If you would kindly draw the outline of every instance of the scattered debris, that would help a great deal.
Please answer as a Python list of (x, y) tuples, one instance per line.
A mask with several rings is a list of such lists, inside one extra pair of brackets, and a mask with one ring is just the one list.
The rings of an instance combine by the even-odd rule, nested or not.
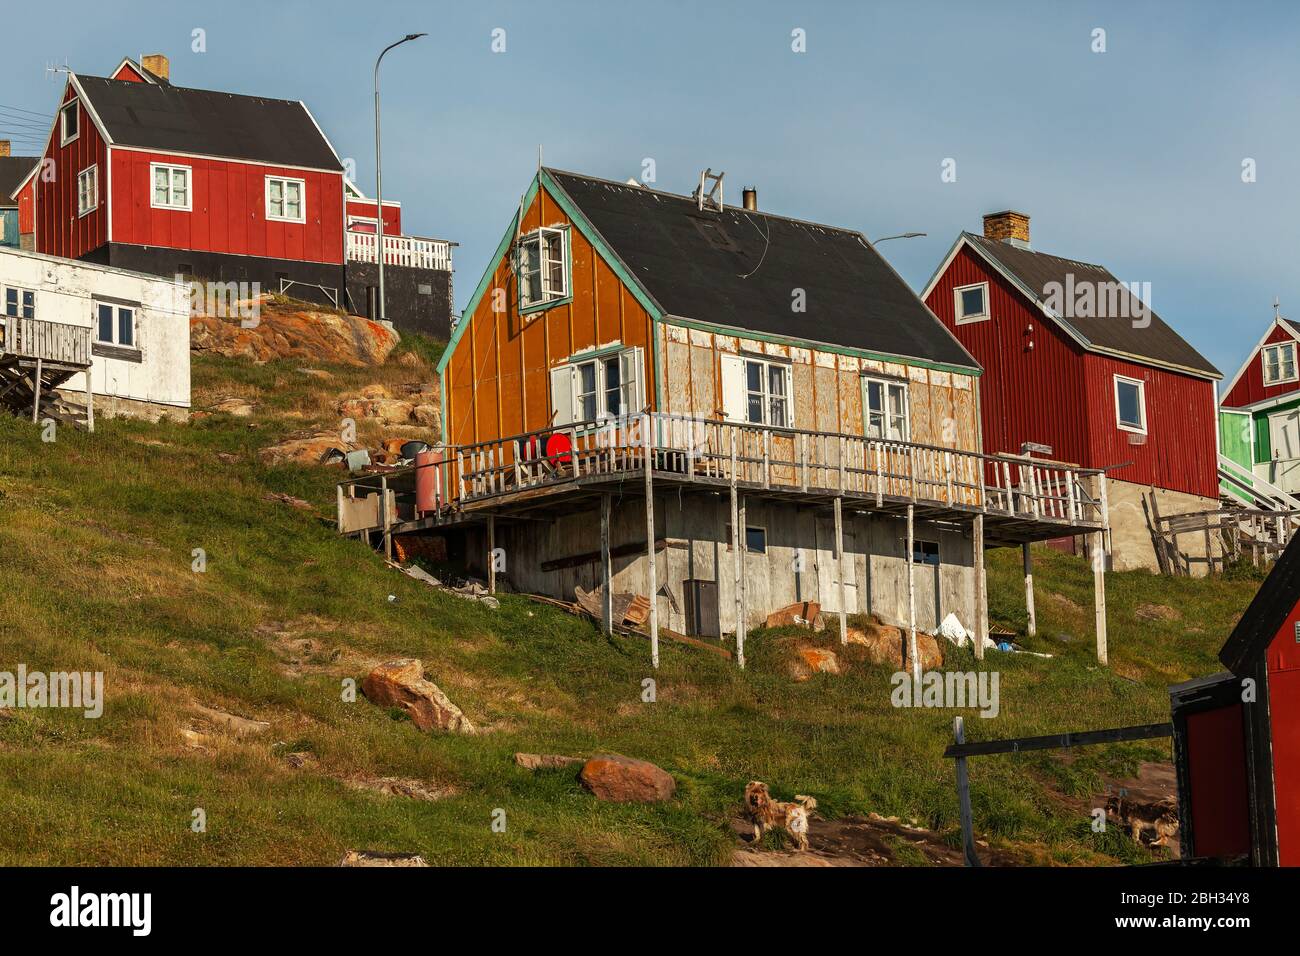
[[(976, 634), (964, 627), (954, 613), (949, 613), (940, 624), (937, 633), (958, 647), (974, 646)], [(997, 643), (986, 635), (983, 640), (983, 649), (988, 650), (997, 648)]]
[(427, 863), (421, 855), (413, 853), (398, 853), (362, 850), (347, 850), (339, 864), (340, 867), (428, 867)]
[(536, 754), (519, 752), (514, 754), (514, 760), (517, 765), (527, 770), (552, 769), (558, 769), (584, 763), (583, 758), (551, 754)]
[(372, 703), (384, 707), (396, 707), (408, 714), (418, 729), (426, 731), (434, 729), (470, 734), (475, 732), (474, 727), (457, 706), (433, 683), (425, 678), (422, 662), (417, 659), (399, 659), (380, 664), (369, 673), (362, 683), (363, 693)]
[(356, 446), (341, 444), (338, 430), (330, 431), (319, 431), (294, 434), (273, 445), (261, 449), (258, 454), (263, 464), (269, 465), (292, 464), (313, 465), (331, 460), (335, 451), (344, 456)]
[(768, 615), (765, 623), (768, 628), (791, 626), (811, 627), (815, 631), (823, 631), (825, 624), (820, 604), (816, 602), (798, 602), (779, 609)]
[(670, 799), (675, 794), (676, 784), (671, 775), (652, 763), (615, 754), (599, 754), (587, 761), (579, 774), (579, 780), (597, 799), (613, 802), (661, 802)]
[(311, 503), (299, 498), (294, 497), (285, 493), (276, 493), (268, 493), (263, 496), (263, 500), (278, 502), (289, 505), (294, 508), (299, 510), (314, 511), (315, 509)]
[(436, 577), (416, 565), (403, 566), (392, 565), (405, 574), (428, 585), (451, 594), (470, 600), (478, 601), (493, 609), (499, 608), (500, 604), (498, 599), (487, 593), (487, 589), (480, 583), (471, 581), (459, 588), (453, 588), (443, 583)]
[[(615, 622), (634, 627), (645, 625), (649, 615), (649, 601), (645, 596), (624, 592), (614, 592), (611, 596), (612, 617)], [(576, 600), (582, 610), (595, 619), (603, 621), (604, 611), (604, 585), (587, 592), (578, 584), (574, 589)]]

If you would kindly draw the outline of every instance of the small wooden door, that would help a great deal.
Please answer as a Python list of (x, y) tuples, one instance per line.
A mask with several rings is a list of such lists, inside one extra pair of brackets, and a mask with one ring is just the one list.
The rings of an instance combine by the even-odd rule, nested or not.
[[(832, 518), (819, 518), (817, 522), (817, 560), (818, 598), (824, 613), (839, 613), (840, 607), (839, 588), (840, 560), (835, 548), (834, 522)], [(854, 538), (850, 525), (846, 520), (843, 530), (843, 540), (846, 557), (843, 562), (845, 604), (847, 613), (856, 613), (859, 607), (857, 589)]]
[(1300, 409), (1292, 409), (1269, 417), (1270, 440), (1272, 453), (1271, 476), (1269, 480), (1285, 492), (1300, 492)]

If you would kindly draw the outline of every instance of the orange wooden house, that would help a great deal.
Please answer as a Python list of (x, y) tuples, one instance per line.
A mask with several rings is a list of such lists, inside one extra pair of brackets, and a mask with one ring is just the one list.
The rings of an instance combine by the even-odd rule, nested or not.
[(1088, 493), (1091, 475), (1022, 458), (981, 454), (978, 365), (861, 233), (758, 211), (753, 189), (738, 208), (721, 202), (721, 181), (705, 180), (692, 197), (542, 167), (522, 198), (438, 365), (443, 398), (443, 448), (421, 459), (420, 489), (402, 476), (346, 482), (340, 493), (340, 530), (350, 533), (464, 530), (472, 566), (494, 578), (503, 573), (514, 588), (573, 600), (576, 588), (651, 596), (651, 623), (701, 637), (740, 632), (795, 601), (817, 601), (830, 616), (869, 611), (905, 628), (932, 630), (950, 612), (972, 629), (985, 630), (982, 547), (1101, 530), (1105, 506)]

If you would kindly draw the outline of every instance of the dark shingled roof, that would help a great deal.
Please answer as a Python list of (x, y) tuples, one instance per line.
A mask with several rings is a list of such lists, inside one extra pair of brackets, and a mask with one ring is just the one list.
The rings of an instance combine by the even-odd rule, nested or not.
[[(1188, 343), (1152, 310), (1150, 324), (1137, 328), (1129, 318), (1070, 316), (1061, 320), (1093, 347), (1121, 352), (1160, 363), (1188, 368), (1216, 377), (1221, 375), (1218, 369)], [(1066, 275), (1073, 275), (1074, 286), (1086, 281), (1119, 283), (1118, 279), (1103, 266), (1057, 257), (967, 232), (962, 234), (977, 249), (993, 259), (1037, 296), (1040, 301), (1045, 298), (1044, 288), (1050, 283), (1066, 284)], [(1132, 301), (1127, 315), (1134, 315), (1141, 306), (1137, 298), (1124, 292)]]
[(1224, 665), (1240, 676), (1246, 674), (1252, 665), (1266, 650), (1300, 599), (1300, 535), (1293, 538), (1277, 561), (1220, 651), (1219, 658)]
[(77, 79), (115, 144), (172, 152), (179, 152), (329, 170), (342, 170), (341, 163), (301, 102), (185, 88), (166, 84), (153, 84), (78, 75)]
[(9, 156), (0, 158), (0, 206), (9, 206), (17, 201), (9, 199), (12, 193), (39, 162), (39, 157), (25, 157)]
[[(978, 365), (892, 268), (857, 232), (731, 207), (700, 212), (695, 199), (557, 170), (547, 171), (667, 314), (736, 329), (978, 369)], [(792, 311), (795, 289), (805, 290), (806, 312)]]

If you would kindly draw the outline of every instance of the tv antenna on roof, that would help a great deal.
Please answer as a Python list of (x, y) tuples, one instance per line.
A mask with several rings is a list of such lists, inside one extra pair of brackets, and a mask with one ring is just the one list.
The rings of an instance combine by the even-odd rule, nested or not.
[(54, 74), (62, 73), (67, 74), (71, 72), (65, 55), (64, 64), (60, 66), (56, 63), (47, 62), (45, 69), (47, 78), (53, 78)]
[[(709, 167), (700, 174), (700, 182), (693, 195), (697, 202), (698, 209), (702, 211), (706, 208), (710, 208), (719, 212), (723, 212), (722, 185), (725, 172), (714, 174)], [(710, 183), (712, 184), (706, 193), (706, 186)]]
[(1279, 320), (1282, 318), (1280, 314), (1280, 297), (1275, 296), (1274, 306), (1275, 314), (1275, 320)]

